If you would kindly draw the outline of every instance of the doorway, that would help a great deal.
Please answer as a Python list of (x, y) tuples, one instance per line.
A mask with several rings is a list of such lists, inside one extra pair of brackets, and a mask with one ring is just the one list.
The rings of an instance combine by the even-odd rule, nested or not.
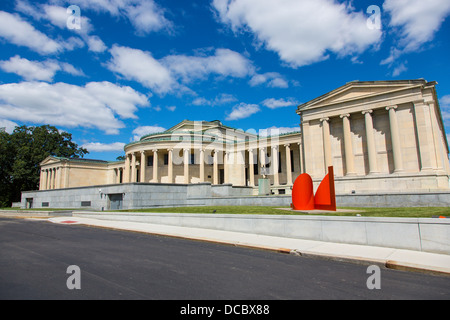
[(123, 194), (121, 193), (119, 194), (108, 194), (109, 200), (109, 210), (121, 210), (123, 207)]

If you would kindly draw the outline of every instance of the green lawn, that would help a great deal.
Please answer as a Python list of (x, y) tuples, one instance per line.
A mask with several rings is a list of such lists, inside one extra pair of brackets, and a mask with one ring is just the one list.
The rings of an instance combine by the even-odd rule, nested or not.
[[(121, 210), (127, 212), (159, 212), (182, 213), (213, 213), (214, 209), (216, 214), (261, 214), (284, 215), (305, 215), (309, 214), (287, 210), (282, 210), (280, 206), (201, 206), (197, 207), (184, 207), (162, 208), (137, 209), (129, 210)], [(450, 207), (413, 207), (391, 208), (359, 208), (341, 207), (340, 209), (349, 209), (353, 211), (335, 212), (323, 213), (323, 211), (319, 213), (310, 213), (331, 216), (354, 216), (357, 214), (368, 217), (422, 217), (445, 216), (450, 217)], [(44, 208), (36, 208), (30, 210), (43, 211), (70, 210), (80, 210), (78, 209), (66, 209)], [(0, 208), (2, 210), (17, 210), (17, 208)], [(353, 210), (359, 211), (355, 213)], [(283, 207), (286, 209), (289, 207)]]
[[(294, 212), (280, 209), (280, 206), (275, 207), (249, 206), (202, 206), (200, 207), (186, 207), (164, 208), (141, 209), (129, 210), (122, 210), (129, 212), (160, 212), (183, 213), (212, 213), (215, 209), (217, 214), (267, 214), (284, 215), (288, 214), (295, 215), (303, 215), (308, 213)], [(361, 212), (340, 212), (320, 213), (321, 215), (346, 216), (354, 216), (359, 213), (362, 216), (385, 217), (419, 217), (446, 216), (450, 216), (450, 207), (431, 207), (379, 208), (355, 208), (343, 207), (337, 209), (346, 209), (357, 210)]]

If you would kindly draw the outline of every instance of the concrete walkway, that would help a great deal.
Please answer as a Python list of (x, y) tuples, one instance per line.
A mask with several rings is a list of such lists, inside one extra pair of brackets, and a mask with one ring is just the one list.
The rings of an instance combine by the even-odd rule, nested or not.
[(71, 217), (67, 217), (37, 218), (31, 218), (55, 223), (72, 224), (81, 224), (89, 226), (122, 230), (205, 241), (220, 243), (231, 245), (263, 249), (309, 257), (315, 257), (360, 263), (368, 265), (373, 264), (383, 265), (388, 268), (450, 275), (450, 255), (429, 253), (409, 250), (368, 246), (295, 239), (243, 233), (197, 228), (193, 228), (136, 222), (104, 220), (81, 217)]

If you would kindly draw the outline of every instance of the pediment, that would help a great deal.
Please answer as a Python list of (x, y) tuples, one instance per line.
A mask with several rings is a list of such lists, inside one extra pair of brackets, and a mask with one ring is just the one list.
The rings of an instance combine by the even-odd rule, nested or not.
[(60, 159), (52, 156), (49, 156), (45, 158), (40, 164), (40, 166), (50, 165), (61, 161)]
[(399, 92), (422, 86), (426, 83), (424, 80), (407, 80), (403, 81), (378, 81), (362, 82), (358, 81), (350, 82), (345, 85), (319, 97), (304, 104), (298, 107), (298, 111), (302, 111), (314, 109), (322, 107), (335, 105), (348, 102), (353, 101), (375, 97), (387, 94)]

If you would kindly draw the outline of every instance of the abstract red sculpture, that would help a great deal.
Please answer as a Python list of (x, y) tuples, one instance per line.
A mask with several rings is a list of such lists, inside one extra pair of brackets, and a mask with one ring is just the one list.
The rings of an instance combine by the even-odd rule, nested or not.
[(328, 173), (321, 182), (314, 196), (312, 179), (308, 174), (304, 173), (298, 176), (294, 183), (292, 191), (292, 206), (294, 210), (312, 210), (316, 209), (323, 210), (336, 211), (336, 203), (333, 166), (329, 166), (328, 169)]

